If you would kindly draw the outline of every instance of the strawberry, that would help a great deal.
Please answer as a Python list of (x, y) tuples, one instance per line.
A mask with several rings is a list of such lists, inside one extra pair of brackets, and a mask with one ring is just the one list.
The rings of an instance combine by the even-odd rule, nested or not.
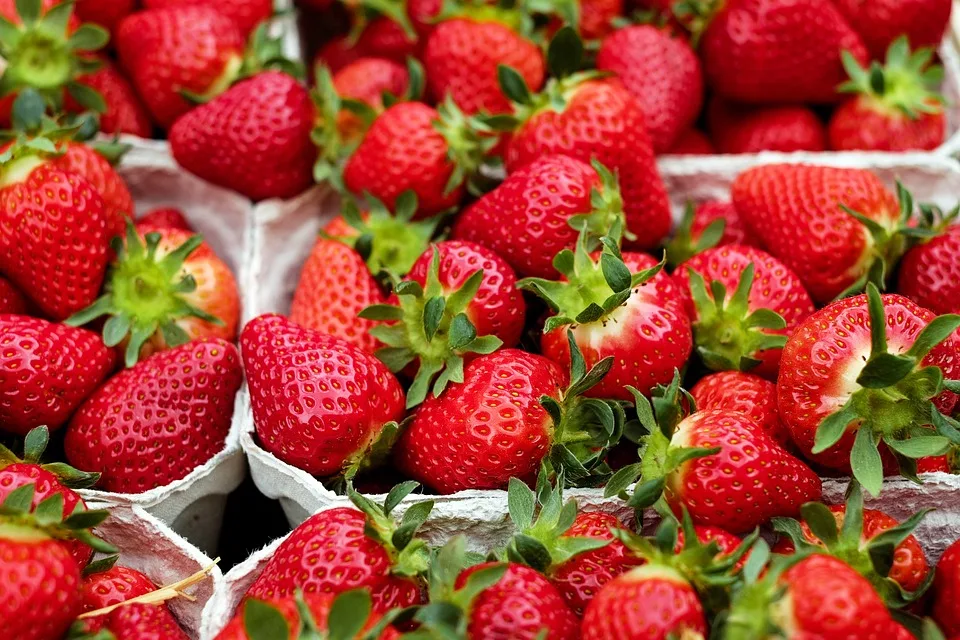
[(812, 110), (804, 106), (771, 106), (753, 107), (731, 103), (715, 97), (709, 104), (707, 117), (712, 141), (718, 153), (731, 154), (748, 154), (769, 151), (791, 152), (798, 151), (824, 152), (827, 147), (827, 133), (823, 124)]
[(930, 64), (935, 50), (931, 47), (910, 51), (908, 40), (905, 35), (892, 43), (888, 52), (885, 66), (874, 61), (867, 70), (848, 52), (844, 52), (843, 61), (850, 80), (839, 87), (842, 92), (856, 94), (837, 108), (829, 122), (829, 139), (831, 148), (837, 150), (897, 151), (936, 149), (944, 140), (946, 135), (946, 119), (943, 106), (945, 98), (935, 91), (942, 79), (943, 69), (938, 65)]
[(246, 592), (246, 598), (273, 599), (290, 597), (297, 589), (308, 595), (321, 593), (338, 594), (356, 588), (366, 588), (372, 597), (374, 611), (382, 614), (395, 606), (408, 606), (422, 602), (421, 577), (428, 568), (428, 551), (425, 542), (414, 535), (428, 515), (433, 503), (429, 501), (410, 506), (400, 527), (395, 523), (391, 514), (392, 508), (419, 485), (408, 481), (391, 490), (382, 508), (356, 493), (350, 494), (357, 507), (338, 507), (321, 511), (308, 518), (286, 537)]
[[(156, 585), (144, 574), (132, 568), (112, 564), (108, 569), (87, 571), (82, 579), (81, 588), (82, 608), (84, 612), (91, 611), (111, 606), (151, 592), (157, 589)], [(92, 620), (102, 620), (100, 617)]]
[[(694, 525), (693, 529), (700, 544), (706, 546), (713, 542), (717, 544), (718, 550), (717, 557), (721, 558), (735, 554), (740, 550), (743, 540), (739, 537), (719, 527), (706, 525)], [(679, 554), (685, 548), (685, 535), (683, 530), (678, 530), (674, 553)], [(745, 559), (741, 559), (736, 566), (741, 567)]]
[(724, 371), (703, 376), (690, 391), (698, 410), (720, 409), (740, 412), (749, 416), (766, 432), (781, 445), (786, 445), (789, 441), (789, 434), (779, 417), (777, 405), (777, 389), (775, 384), (756, 375), (737, 371)]
[(173, 207), (161, 207), (148, 212), (136, 220), (136, 226), (139, 232), (142, 228), (175, 229), (191, 232), (195, 231), (188, 221), (182, 211)]
[(545, 278), (556, 277), (557, 272), (552, 263), (554, 256), (563, 249), (575, 248), (579, 228), (585, 224), (591, 232), (603, 234), (617, 220), (624, 224), (623, 203), (615, 177), (597, 162), (592, 166), (568, 156), (547, 155), (509, 174), (500, 185), (467, 208), (457, 219), (452, 234), (454, 238), (475, 242), (491, 249), (506, 259), (519, 275)]
[(712, 155), (717, 152), (713, 144), (705, 134), (695, 129), (690, 129), (681, 134), (671, 148), (665, 152), (668, 155)]
[(887, 456), (892, 449), (902, 473), (912, 476), (916, 458), (945, 454), (947, 448), (938, 431), (926, 426), (951, 412), (957, 400), (955, 393), (945, 392), (943, 378), (957, 378), (960, 365), (960, 335), (951, 335), (960, 325), (960, 316), (937, 316), (900, 295), (890, 294), (882, 296), (871, 283), (867, 294), (840, 300), (815, 313), (797, 328), (784, 349), (778, 381), (778, 403), (780, 414), (798, 448), (808, 457), (831, 469), (851, 472), (873, 496), (879, 493), (883, 477), (880, 450)]
[(585, 40), (593, 40), (607, 37), (615, 28), (614, 21), (624, 13), (624, 0), (577, 0), (579, 13), (578, 18), (578, 31)]
[[(774, 257), (758, 249), (741, 245), (725, 245), (699, 253), (677, 268), (674, 278), (680, 290), (688, 294), (687, 311), (691, 319), (696, 349), (704, 363), (712, 370), (753, 370), (760, 376), (776, 378), (782, 347), (799, 323), (815, 312), (814, 304), (796, 274)], [(728, 289), (733, 291), (730, 297), (725, 296)]]
[(645, 115), (646, 125), (656, 153), (663, 153), (672, 148), (682, 133), (690, 128), (696, 120), (702, 106), (704, 89), (700, 62), (690, 45), (684, 39), (671, 37), (667, 32), (650, 25), (634, 25), (617, 30), (604, 39), (597, 55), (597, 69), (614, 73), (619, 77), (624, 86), (636, 99)]
[(269, 19), (274, 13), (273, 3), (269, 0), (233, 0), (212, 2), (211, 0), (144, 0), (145, 9), (159, 9), (182, 6), (198, 6), (213, 7), (222, 15), (231, 19), (236, 25), (244, 37), (250, 34), (262, 22)]
[[(379, 114), (385, 109), (384, 98), (385, 93), (398, 98), (404, 96), (419, 97), (420, 87), (410, 85), (420, 85), (423, 79), (415, 72), (411, 75), (411, 69), (393, 61), (384, 58), (366, 57), (354, 61), (337, 71), (332, 77), (333, 88), (341, 98), (361, 102), (371, 109), (374, 114)], [(346, 109), (340, 109), (336, 117), (336, 126), (343, 138), (349, 140), (361, 137), (365, 129), (359, 117)]]
[(729, 245), (743, 245), (760, 248), (760, 242), (746, 226), (732, 203), (716, 201), (706, 201), (695, 206), (688, 204), (683, 217), (669, 242), (665, 246), (669, 264), (678, 265), (703, 252), (714, 247)]
[(911, 249), (905, 254), (900, 264), (897, 290), (921, 306), (939, 314), (960, 312), (960, 265), (954, 258), (960, 254), (960, 227), (952, 224), (958, 215), (952, 211), (941, 219), (946, 225), (942, 233)]
[(844, 79), (840, 56), (842, 50), (849, 50), (859, 62), (867, 61), (867, 51), (861, 39), (830, 0), (733, 0), (721, 4), (694, 0), (688, 3), (681, 20), (693, 20), (695, 32), (699, 33), (701, 58), (708, 84), (720, 95), (728, 99), (749, 103), (831, 103), (837, 100), (836, 88)]
[(784, 534), (773, 548), (776, 553), (792, 554), (798, 549), (817, 552), (825, 548), (827, 553), (841, 559), (868, 579), (874, 588), (889, 605), (899, 607), (919, 599), (934, 578), (918, 540), (911, 533), (926, 513), (922, 511), (902, 524), (882, 511), (863, 508), (863, 494), (855, 481), (848, 487), (846, 504), (828, 506), (818, 503), (803, 505), (803, 523), (788, 519), (774, 519), (774, 529)]
[(20, 291), (8, 280), (0, 275), (0, 314), (11, 314), (26, 315), (28, 312), (28, 302)]
[(880, 59), (894, 40), (902, 35), (906, 35), (914, 47), (938, 47), (948, 26), (952, 3), (946, 0), (835, 0), (836, 7), (847, 19), (849, 23), (861, 36), (873, 59)]
[(92, 332), (25, 316), (11, 315), (0, 315), (0, 388), (4, 389), (0, 406), (0, 423), (3, 431), (23, 436), (36, 426), (45, 425), (53, 431), (65, 424), (76, 409), (114, 369), (116, 362), (115, 354), (103, 345), (98, 336)]
[[(130, 134), (145, 138), (151, 137), (153, 127), (150, 117), (131, 84), (111, 61), (104, 59), (100, 59), (101, 68), (78, 77), (77, 82), (97, 92), (103, 97), (105, 108), (99, 119), (100, 130), (104, 133), (121, 134)], [(78, 113), (85, 109), (74, 100), (68, 97), (66, 104), (67, 112)], [(78, 6), (85, 6), (88, 2), (81, 2)]]
[(236, 393), (243, 381), (239, 358), (234, 345), (211, 339), (192, 342), (157, 354), (116, 375), (89, 397), (74, 415), (67, 429), (64, 447), (68, 461), (79, 469), (101, 473), (100, 485), (103, 490), (124, 493), (140, 493), (181, 479), (222, 450), (230, 427)]
[(180, 117), (170, 130), (171, 151), (179, 164), (201, 178), (239, 192), (255, 200), (270, 198), (290, 198), (305, 190), (312, 182), (311, 168), (316, 156), (316, 150), (309, 139), (315, 113), (307, 90), (289, 75), (276, 71), (265, 71), (232, 87), (209, 102)]
[(960, 594), (960, 541), (955, 541), (946, 550), (937, 564), (933, 588), (933, 599), (932, 614), (934, 619), (946, 634), (953, 635), (960, 634), (960, 610), (956, 608), (957, 599)]
[(82, 143), (66, 142), (60, 145), (61, 154), (50, 159), (51, 164), (62, 170), (85, 178), (102, 198), (108, 218), (107, 232), (110, 238), (122, 235), (125, 223), (132, 215), (134, 210), (133, 199), (125, 182), (105, 157), (92, 147)]
[(498, 116), (495, 125), (512, 131), (504, 158), (508, 174), (545, 155), (559, 153), (587, 162), (595, 159), (618, 176), (623, 199), (628, 231), (634, 236), (627, 247), (646, 249), (656, 247), (670, 231), (671, 217), (666, 190), (657, 169), (643, 111), (639, 103), (618, 81), (598, 79), (594, 74), (577, 74), (583, 46), (569, 28), (563, 28), (553, 40), (547, 58), (552, 61), (550, 70), (553, 77), (541, 94), (531, 95), (519, 74), (503, 67), (501, 81), (508, 96), (514, 101), (515, 116)]
[(75, 8), (77, 17), (85, 22), (90, 22), (101, 26), (114, 35), (117, 26), (122, 19), (134, 11), (137, 4), (135, 0), (82, 0), (76, 4)]
[[(282, 316), (268, 314), (255, 318), (245, 326), (241, 335), (241, 347), (257, 435), (262, 446), (283, 461), (318, 476), (329, 476), (347, 471), (352, 466), (361, 464), (367, 450), (374, 450), (381, 437), (387, 445), (395, 432), (395, 423), (404, 415), (404, 393), (398, 381), (378, 359), (342, 339), (298, 326)], [(351, 407), (348, 420), (344, 420), (344, 407)]]
[(126, 365), (130, 368), (141, 358), (161, 350), (182, 345), (192, 340), (217, 338), (232, 342), (236, 337), (240, 306), (235, 278), (227, 266), (198, 235), (177, 229), (140, 226), (138, 230), (128, 221), (125, 243), (114, 242), (116, 256), (105, 281), (104, 294), (90, 306), (69, 318), (66, 323), (77, 327), (103, 316), (109, 316), (103, 327), (103, 342), (110, 347), (121, 345)]
[(816, 303), (826, 303), (846, 291), (861, 290), (867, 279), (889, 271), (904, 249), (903, 233), (913, 209), (912, 201), (905, 190), (899, 188), (900, 204), (875, 175), (866, 170), (799, 165), (774, 164), (755, 167), (740, 174), (733, 183), (731, 190), (733, 204), (749, 228), (761, 241), (765, 249), (797, 274)]
[(104, 615), (106, 619), (104, 630), (112, 635), (117, 640), (139, 640), (152, 637), (161, 638), (165, 640), (190, 640), (190, 636), (180, 627), (176, 619), (164, 604), (151, 604), (133, 603), (119, 607)]

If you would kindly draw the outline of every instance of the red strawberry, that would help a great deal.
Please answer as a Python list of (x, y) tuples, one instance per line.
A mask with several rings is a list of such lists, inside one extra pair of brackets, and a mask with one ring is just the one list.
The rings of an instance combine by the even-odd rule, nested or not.
[[(701, 545), (708, 545), (712, 542), (716, 543), (719, 549), (718, 558), (732, 555), (740, 549), (743, 540), (737, 536), (719, 527), (706, 525), (694, 525), (694, 529), (697, 539)], [(677, 532), (677, 539), (674, 552), (678, 554), (685, 548), (685, 535), (682, 529)], [(743, 561), (742, 559), (737, 566), (740, 567)]]
[(162, 229), (166, 228), (173, 229), (177, 229), (190, 232), (194, 231), (193, 227), (187, 220), (183, 212), (177, 208), (169, 207), (163, 207), (161, 208), (153, 209), (137, 219), (136, 224), (138, 231), (142, 228), (149, 228), (149, 227)]
[(165, 640), (190, 640), (190, 636), (180, 627), (176, 619), (164, 604), (150, 604), (134, 603), (119, 607), (105, 615), (104, 629), (111, 634), (118, 640), (138, 640), (155, 637)]
[(847, 19), (850, 25), (859, 33), (874, 60), (882, 57), (891, 43), (899, 36), (906, 35), (913, 46), (918, 47), (925, 46), (938, 47), (948, 26), (951, 12), (951, 1), (944, 0), (834, 0), (834, 4)]
[(777, 405), (777, 389), (775, 384), (758, 376), (738, 371), (725, 371), (704, 376), (690, 391), (698, 410), (721, 409), (740, 412), (749, 416), (782, 446), (789, 442), (789, 433), (780, 420)]
[[(725, 98), (750, 103), (831, 103), (837, 99), (836, 88), (844, 79), (840, 56), (841, 51), (848, 50), (860, 61), (867, 61), (867, 52), (860, 38), (830, 0), (735, 0), (721, 4), (713, 16), (697, 16), (708, 21), (702, 31), (700, 50), (708, 85)], [(694, 2), (694, 6), (701, 10), (709, 3)]]
[(122, 235), (125, 223), (132, 216), (134, 209), (133, 199), (125, 182), (106, 158), (91, 147), (80, 143), (67, 142), (60, 145), (63, 154), (49, 159), (52, 165), (66, 172), (78, 175), (86, 179), (102, 198), (108, 218), (107, 231), (109, 238)]
[(708, 120), (711, 139), (719, 153), (730, 154), (746, 154), (770, 151), (790, 152), (799, 151), (825, 151), (827, 144), (826, 128), (813, 111), (803, 106), (753, 107), (731, 103), (715, 97), (708, 108)]
[[(404, 413), (404, 393), (398, 381), (378, 359), (343, 340), (301, 327), (278, 315), (263, 315), (249, 322), (241, 334), (241, 345), (256, 429), (261, 445), (281, 460), (318, 476), (330, 476), (346, 470), (351, 465), (361, 463), (365, 452), (375, 446), (377, 440), (392, 433), (387, 424), (401, 419)], [(349, 420), (344, 419), (344, 407), (349, 407)]]
[(714, 370), (752, 370), (763, 377), (776, 378), (782, 347), (799, 323), (815, 312), (814, 304), (797, 276), (780, 261), (761, 250), (740, 245), (725, 245), (699, 253), (678, 267), (674, 277), (679, 289), (687, 295), (687, 311), (691, 319), (697, 352), (708, 367)]
[(656, 153), (663, 153), (672, 148), (682, 133), (690, 128), (699, 114), (703, 99), (703, 77), (699, 60), (690, 45), (684, 39), (671, 37), (667, 32), (650, 25), (636, 25), (617, 30), (604, 40), (597, 55), (597, 69), (615, 73), (626, 88), (636, 99), (645, 115), (646, 125)]
[[(97, 70), (79, 77), (78, 82), (95, 90), (103, 97), (107, 110), (99, 116), (100, 129), (103, 133), (130, 134), (145, 138), (151, 137), (152, 123), (149, 116), (131, 84), (109, 60), (100, 59), (101, 67)], [(85, 109), (68, 96), (66, 107), (68, 112), (81, 112)], [(81, 6), (87, 3), (81, 2)]]
[(136, 0), (83, 0), (76, 3), (76, 16), (85, 22), (91, 22), (102, 26), (114, 35), (117, 26), (122, 19), (134, 11), (136, 7)]
[(960, 634), (960, 611), (956, 606), (960, 592), (960, 541), (956, 541), (947, 548), (937, 564), (933, 589), (934, 598), (932, 612), (933, 618), (945, 633), (949, 635)]
[[(411, 88), (411, 77), (408, 68), (394, 61), (382, 58), (366, 57), (349, 63), (335, 73), (332, 78), (333, 87), (339, 97), (364, 103), (377, 114), (381, 113), (385, 107), (383, 100), (384, 94), (400, 97), (406, 95)], [(344, 140), (352, 140), (361, 137), (366, 128), (358, 116), (347, 109), (340, 109), (336, 117), (336, 126)], [(422, 82), (422, 78), (415, 78), (414, 82)]]
[(157, 589), (156, 585), (144, 574), (134, 569), (123, 566), (112, 566), (106, 570), (93, 572), (83, 577), (81, 585), (82, 608), (85, 612), (104, 608), (151, 592)]
[(0, 314), (13, 314), (26, 315), (28, 312), (28, 302), (20, 291), (6, 278), (0, 277)]
[(232, 0), (212, 2), (211, 0), (144, 0), (144, 8), (149, 9), (159, 9), (182, 6), (200, 6), (213, 7), (222, 15), (231, 19), (239, 29), (243, 36), (247, 36), (262, 22), (270, 18), (274, 12), (273, 2), (269, 0)]
[(921, 306), (939, 314), (948, 313), (960, 313), (960, 263), (955, 259), (960, 253), (960, 226), (951, 225), (941, 234), (928, 241), (909, 250), (904, 256), (900, 266), (897, 290)]
[(729, 245), (743, 245), (760, 248), (760, 242), (746, 226), (732, 203), (716, 201), (707, 201), (694, 206), (688, 204), (684, 216), (670, 241), (665, 245), (669, 264), (679, 265), (696, 255), (714, 247)]
[(679, 136), (672, 148), (665, 152), (668, 155), (711, 155), (717, 153), (713, 144), (706, 135), (695, 129), (690, 129)]
[(792, 440), (805, 455), (830, 468), (846, 472), (851, 471), (873, 496), (879, 492), (883, 474), (877, 448), (896, 452), (902, 470), (909, 475), (914, 465), (912, 459), (946, 453), (935, 431), (927, 426), (942, 411), (949, 415), (958, 398), (951, 392), (942, 393), (942, 377), (950, 379), (960, 376), (960, 337), (951, 334), (960, 324), (960, 316), (942, 316), (935, 320), (935, 314), (896, 294), (880, 295), (871, 283), (867, 294), (840, 300), (812, 315), (796, 329), (783, 351), (778, 388), (778, 402), (781, 418), (791, 432)]
[(587, 40), (601, 39), (615, 30), (614, 20), (624, 14), (624, 0), (577, 0), (579, 13), (578, 31), (583, 38)]
[(100, 486), (103, 490), (124, 493), (140, 493), (181, 479), (222, 450), (229, 430), (234, 406), (234, 397), (242, 382), (239, 358), (234, 346), (221, 340), (201, 340), (158, 353), (113, 377), (87, 400), (74, 415), (67, 430), (64, 446), (67, 458), (78, 469), (101, 472)]
[(276, 71), (265, 71), (236, 85), (212, 100), (178, 119), (170, 131), (171, 150), (178, 163), (201, 178), (239, 192), (255, 200), (270, 198), (290, 198), (305, 190), (313, 181), (311, 168), (317, 153), (309, 137), (315, 115), (307, 90), (289, 75)]
[(95, 333), (30, 317), (14, 315), (0, 315), (0, 386), (5, 390), (0, 401), (0, 430), (23, 436), (36, 426), (45, 425), (53, 431), (65, 424), (76, 409), (114, 369), (116, 362), (115, 354), (104, 345)]
[[(889, 268), (899, 256), (903, 243), (899, 233), (913, 209), (907, 194), (901, 190), (901, 206), (875, 175), (866, 170), (798, 165), (776, 164), (756, 167), (739, 174), (731, 189), (733, 204), (752, 232), (761, 239), (765, 249), (783, 262), (797, 274), (816, 303), (827, 303), (849, 287), (862, 287), (875, 263), (884, 263)], [(863, 221), (847, 213), (845, 207), (863, 216)]]
[(840, 87), (841, 91), (856, 94), (837, 108), (829, 122), (829, 139), (831, 148), (837, 150), (899, 151), (936, 149), (944, 141), (946, 134), (946, 119), (943, 106), (944, 98), (937, 91), (943, 75), (942, 67), (930, 64), (934, 53), (934, 48), (920, 48), (911, 53), (907, 37), (899, 37), (889, 48), (885, 67), (875, 62), (868, 69), (861, 66), (848, 52), (844, 52), (844, 65), (851, 79)]

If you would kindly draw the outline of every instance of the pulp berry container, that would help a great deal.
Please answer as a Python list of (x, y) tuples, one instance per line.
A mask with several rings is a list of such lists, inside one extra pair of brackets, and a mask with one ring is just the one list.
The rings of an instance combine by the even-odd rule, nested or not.
[(109, 508), (111, 516), (94, 530), (95, 534), (117, 547), (120, 552), (119, 564), (142, 572), (158, 587), (170, 585), (209, 568), (208, 575), (185, 590), (194, 600), (179, 597), (167, 601), (169, 608), (186, 633), (195, 640), (201, 637), (199, 632), (202, 609), (219, 589), (223, 578), (220, 570), (213, 561), (159, 520), (138, 506), (112, 506), (101, 503), (87, 505), (92, 509)]
[[(252, 204), (243, 197), (200, 180), (177, 166), (163, 143), (149, 142), (137, 144), (124, 158), (118, 168), (134, 199), (137, 216), (157, 207), (175, 207), (181, 209), (190, 223), (232, 270), (240, 287), (245, 283), (252, 222)], [(122, 494), (89, 489), (79, 491), (86, 501), (140, 507), (200, 548), (212, 553), (216, 546), (227, 496), (242, 482), (246, 472), (245, 460), (239, 445), (240, 425), (249, 409), (242, 389), (236, 397), (233, 422), (223, 450), (182, 479), (140, 494)]]

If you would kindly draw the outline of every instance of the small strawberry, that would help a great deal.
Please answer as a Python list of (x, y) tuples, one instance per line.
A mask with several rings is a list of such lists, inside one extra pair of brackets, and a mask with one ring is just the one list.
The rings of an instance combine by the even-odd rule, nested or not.
[(161, 207), (148, 212), (136, 220), (136, 225), (139, 232), (141, 228), (177, 229), (190, 232), (194, 231), (193, 227), (188, 221), (182, 211), (173, 207)]
[(913, 46), (935, 47), (939, 46), (948, 27), (952, 3), (948, 0), (843, 0), (834, 0), (836, 7), (847, 19), (850, 25), (859, 33), (873, 59), (881, 59), (896, 38), (906, 35)]
[(27, 315), (29, 307), (26, 299), (20, 291), (8, 280), (0, 275), (0, 314), (10, 314)]
[(713, 144), (705, 134), (695, 129), (690, 129), (679, 136), (673, 146), (664, 153), (667, 155), (712, 155), (717, 152)]
[(368, 452), (378, 454), (378, 440), (388, 446), (404, 413), (404, 393), (398, 381), (379, 360), (344, 340), (302, 327), (279, 315), (262, 315), (248, 322), (241, 335), (241, 347), (257, 435), (262, 446), (283, 461), (317, 476), (330, 476), (349, 471), (353, 467), (377, 462), (363, 460)]
[(931, 63), (934, 53), (933, 47), (917, 49), (911, 53), (908, 39), (904, 35), (893, 42), (888, 52), (885, 66), (875, 61), (866, 69), (848, 52), (844, 52), (843, 61), (850, 80), (839, 87), (841, 91), (856, 95), (837, 107), (829, 123), (830, 148), (837, 150), (897, 151), (936, 149), (944, 140), (946, 135), (946, 120), (943, 96), (935, 91), (944, 76), (942, 67)]
[(0, 401), (0, 431), (24, 436), (35, 427), (43, 425), (54, 431), (66, 423), (77, 408), (116, 367), (116, 355), (103, 345), (96, 333), (25, 316), (13, 315), (0, 315), (0, 386), (3, 390)]
[[(105, 111), (99, 115), (99, 127), (101, 132), (112, 134), (130, 134), (145, 138), (151, 137), (153, 127), (150, 117), (131, 84), (113, 63), (106, 59), (100, 58), (100, 68), (78, 77), (77, 82), (101, 94), (105, 105)], [(65, 108), (69, 113), (79, 113), (84, 111), (84, 107), (68, 96)], [(80, 7), (86, 5), (87, 1), (78, 3)]]
[(182, 629), (174, 616), (165, 605), (157, 604), (132, 603), (117, 608), (104, 615), (105, 619), (103, 630), (117, 640), (141, 640), (147, 638), (161, 638), (165, 640), (190, 640), (190, 636)]
[(690, 392), (698, 410), (721, 409), (740, 412), (748, 415), (782, 446), (789, 442), (789, 433), (779, 418), (777, 403), (777, 389), (775, 383), (750, 373), (735, 371), (724, 371), (707, 375), (700, 379)]
[(75, 413), (67, 429), (64, 447), (68, 461), (79, 469), (101, 473), (100, 485), (104, 490), (122, 493), (140, 493), (181, 479), (222, 450), (231, 424), (235, 395), (242, 382), (242, 374), (238, 355), (234, 346), (220, 340), (201, 340), (158, 353), (113, 377), (93, 394)]
[(82, 579), (81, 586), (82, 608), (84, 612), (91, 611), (111, 606), (154, 591), (158, 588), (146, 575), (132, 568), (113, 564), (117, 558), (112, 556), (104, 565), (97, 566), (86, 572)]
[(706, 201), (695, 206), (688, 204), (683, 217), (669, 242), (665, 245), (668, 263), (674, 266), (678, 265), (711, 248), (728, 245), (743, 245), (760, 248), (760, 242), (747, 227), (731, 203), (716, 201)]
[(916, 458), (946, 454), (949, 443), (928, 425), (939, 422), (941, 410), (949, 416), (958, 398), (954, 393), (944, 390), (944, 379), (960, 378), (960, 337), (951, 334), (960, 326), (960, 316), (939, 316), (894, 293), (882, 296), (871, 283), (865, 295), (842, 299), (817, 312), (798, 327), (784, 348), (777, 387), (780, 417), (790, 430), (793, 442), (809, 458), (838, 471), (851, 472), (873, 496), (880, 492), (883, 476), (882, 451), (891, 464), (891, 450), (903, 474), (913, 476)]
[(821, 152), (827, 149), (827, 137), (826, 128), (814, 112), (805, 106), (774, 106), (752, 107), (728, 102), (715, 97), (709, 104), (707, 117), (712, 141), (719, 154), (749, 154), (770, 151), (790, 152), (799, 151)]
[(262, 22), (269, 19), (275, 13), (272, 0), (220, 0), (216, 2), (209, 0), (144, 0), (144, 8), (148, 10), (182, 6), (206, 6), (215, 8), (220, 14), (231, 19), (236, 25), (244, 37), (250, 34)]
[(931, 226), (941, 226), (941, 233), (907, 251), (901, 262), (898, 276), (897, 291), (911, 299), (919, 305), (939, 314), (948, 313), (960, 313), (960, 263), (955, 259), (960, 253), (960, 226), (953, 224), (960, 213), (960, 208), (944, 215), (921, 205), (921, 213), (931, 216)]
[[(359, 102), (369, 108), (372, 114), (378, 115), (385, 109), (384, 96), (418, 98), (422, 90), (422, 71), (415, 65), (404, 66), (394, 61), (382, 58), (366, 57), (357, 60), (345, 66), (333, 74), (331, 81), (336, 94), (342, 99)], [(343, 138), (347, 140), (360, 138), (365, 130), (360, 118), (348, 109), (340, 109), (336, 116), (336, 126)]]
[(933, 603), (932, 612), (933, 618), (946, 634), (953, 635), (960, 634), (960, 611), (956, 606), (960, 592), (960, 541), (956, 541), (947, 548), (937, 564), (935, 578), (933, 586)]
[(651, 25), (636, 25), (619, 29), (604, 39), (597, 55), (597, 70), (615, 73), (625, 87), (637, 100), (645, 115), (646, 125), (656, 153), (664, 153), (673, 147), (682, 133), (690, 128), (696, 120), (702, 106), (704, 89), (701, 66), (696, 54), (687, 42)]

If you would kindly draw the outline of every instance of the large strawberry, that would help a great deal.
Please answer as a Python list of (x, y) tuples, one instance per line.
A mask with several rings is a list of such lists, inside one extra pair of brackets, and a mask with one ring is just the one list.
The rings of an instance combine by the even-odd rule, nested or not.
[(239, 321), (240, 304), (236, 281), (230, 269), (199, 236), (183, 230), (135, 226), (128, 220), (125, 242), (115, 241), (116, 257), (106, 278), (104, 294), (92, 305), (67, 319), (68, 324), (79, 326), (103, 316), (109, 316), (103, 327), (103, 341), (108, 347), (121, 346), (127, 367), (157, 351), (182, 345), (192, 340), (209, 339), (235, 340)]
[(223, 449), (232, 418), (235, 395), (242, 382), (242, 372), (236, 347), (221, 340), (210, 339), (192, 342), (154, 355), (113, 377), (92, 395), (75, 413), (68, 427), (64, 444), (67, 459), (79, 469), (101, 473), (100, 486), (103, 490), (125, 493), (139, 493), (180, 480)]
[(771, 164), (748, 169), (737, 177), (731, 188), (733, 204), (752, 232), (761, 239), (765, 249), (783, 262), (798, 275), (815, 302), (827, 303), (846, 290), (862, 289), (867, 280), (882, 280), (905, 249), (904, 231), (912, 213), (912, 201), (905, 189), (899, 189), (900, 203), (875, 175), (867, 170), (790, 164)]
[(93, 147), (82, 143), (65, 141), (57, 145), (59, 153), (48, 160), (53, 166), (85, 178), (102, 198), (108, 218), (107, 235), (111, 238), (122, 235), (125, 221), (132, 217), (134, 210), (133, 198), (125, 182), (108, 160)]
[(840, 300), (812, 315), (796, 329), (783, 351), (778, 386), (779, 415), (791, 432), (792, 440), (805, 455), (830, 468), (852, 473), (873, 496), (879, 493), (884, 475), (880, 452), (895, 452), (901, 472), (910, 477), (915, 471), (915, 458), (945, 454), (950, 443), (929, 426), (943, 412), (949, 415), (957, 401), (956, 394), (944, 391), (944, 379), (960, 378), (960, 337), (951, 334), (960, 326), (960, 316), (939, 316), (896, 294), (881, 295), (871, 283), (867, 294)]
[(733, 154), (748, 154), (769, 151), (791, 152), (800, 151), (819, 152), (827, 149), (827, 136), (825, 126), (810, 108), (803, 106), (750, 106), (728, 102), (720, 98), (714, 98), (708, 107), (707, 116), (712, 141), (718, 153)]
[(0, 403), (0, 431), (22, 435), (43, 424), (54, 431), (66, 423), (74, 411), (114, 369), (116, 362), (115, 354), (92, 332), (25, 316), (13, 315), (0, 315), (0, 388), (4, 389)]
[(932, 614), (934, 619), (944, 632), (953, 636), (960, 634), (960, 611), (956, 606), (960, 592), (960, 540), (952, 543), (946, 550), (937, 564), (933, 590), (933, 601)]
[[(149, 139), (152, 132), (152, 124), (150, 117), (131, 84), (115, 65), (107, 59), (100, 59), (101, 68), (78, 77), (78, 83), (91, 88), (102, 96), (105, 104), (105, 111), (100, 114), (99, 121), (100, 129), (103, 133), (130, 134)], [(83, 106), (69, 98), (65, 106), (68, 112), (83, 112)], [(84, 1), (81, 5), (89, 4)]]
[(921, 48), (912, 52), (905, 36), (894, 41), (887, 53), (886, 64), (872, 63), (869, 68), (862, 67), (849, 52), (844, 52), (843, 61), (850, 80), (839, 87), (841, 91), (856, 94), (836, 109), (829, 123), (830, 148), (837, 150), (899, 151), (936, 149), (944, 140), (946, 133), (946, 117), (944, 111), (944, 97), (937, 92), (943, 76), (942, 66), (931, 64), (934, 48)]
[(939, 314), (960, 312), (960, 263), (955, 258), (960, 252), (960, 225), (955, 224), (960, 209), (954, 210), (943, 216), (937, 216), (934, 209), (925, 208), (921, 204), (921, 212), (931, 217), (932, 226), (937, 224), (938, 217), (945, 226), (938, 235), (911, 249), (905, 254), (899, 268), (897, 291), (908, 297), (921, 306)]
[(388, 445), (404, 412), (404, 393), (398, 381), (377, 358), (344, 340), (301, 327), (279, 315), (262, 315), (248, 322), (241, 335), (241, 347), (256, 429), (261, 445), (281, 460), (318, 476), (329, 476), (349, 471), (351, 467), (360, 466), (368, 452), (373, 453), (379, 440)]
[(699, 410), (720, 409), (736, 411), (747, 414), (781, 445), (786, 445), (789, 441), (789, 433), (779, 418), (776, 385), (772, 382), (753, 374), (736, 371), (725, 371), (707, 375), (700, 379), (690, 392)]
[(834, 0), (834, 4), (847, 19), (850, 24), (860, 35), (873, 58), (880, 59), (894, 40), (902, 35), (907, 35), (912, 46), (919, 47), (925, 46), (934, 47), (939, 46), (948, 27), (951, 10), (951, 0)]
[(259, 24), (273, 15), (274, 10), (273, 3), (269, 0), (230, 0), (213, 2), (209, 0), (144, 0), (145, 9), (159, 9), (168, 7), (187, 6), (206, 6), (216, 8), (219, 13), (231, 19), (238, 27), (242, 35), (246, 36), (253, 31)]
[[(813, 302), (797, 276), (779, 260), (761, 250), (740, 245), (726, 245), (699, 253), (678, 267), (674, 277), (679, 288), (688, 295), (687, 310), (691, 318), (696, 349), (704, 363), (712, 370), (751, 370), (764, 377), (775, 378), (778, 371), (781, 349), (798, 324), (816, 311)], [(729, 289), (732, 293), (728, 298), (726, 293)]]
[(694, 51), (687, 42), (651, 25), (636, 25), (617, 30), (604, 39), (597, 56), (597, 69), (615, 73), (629, 92), (637, 99), (643, 111), (655, 152), (662, 153), (673, 147), (680, 135), (691, 127), (699, 114), (703, 100), (703, 77), (700, 63)]

